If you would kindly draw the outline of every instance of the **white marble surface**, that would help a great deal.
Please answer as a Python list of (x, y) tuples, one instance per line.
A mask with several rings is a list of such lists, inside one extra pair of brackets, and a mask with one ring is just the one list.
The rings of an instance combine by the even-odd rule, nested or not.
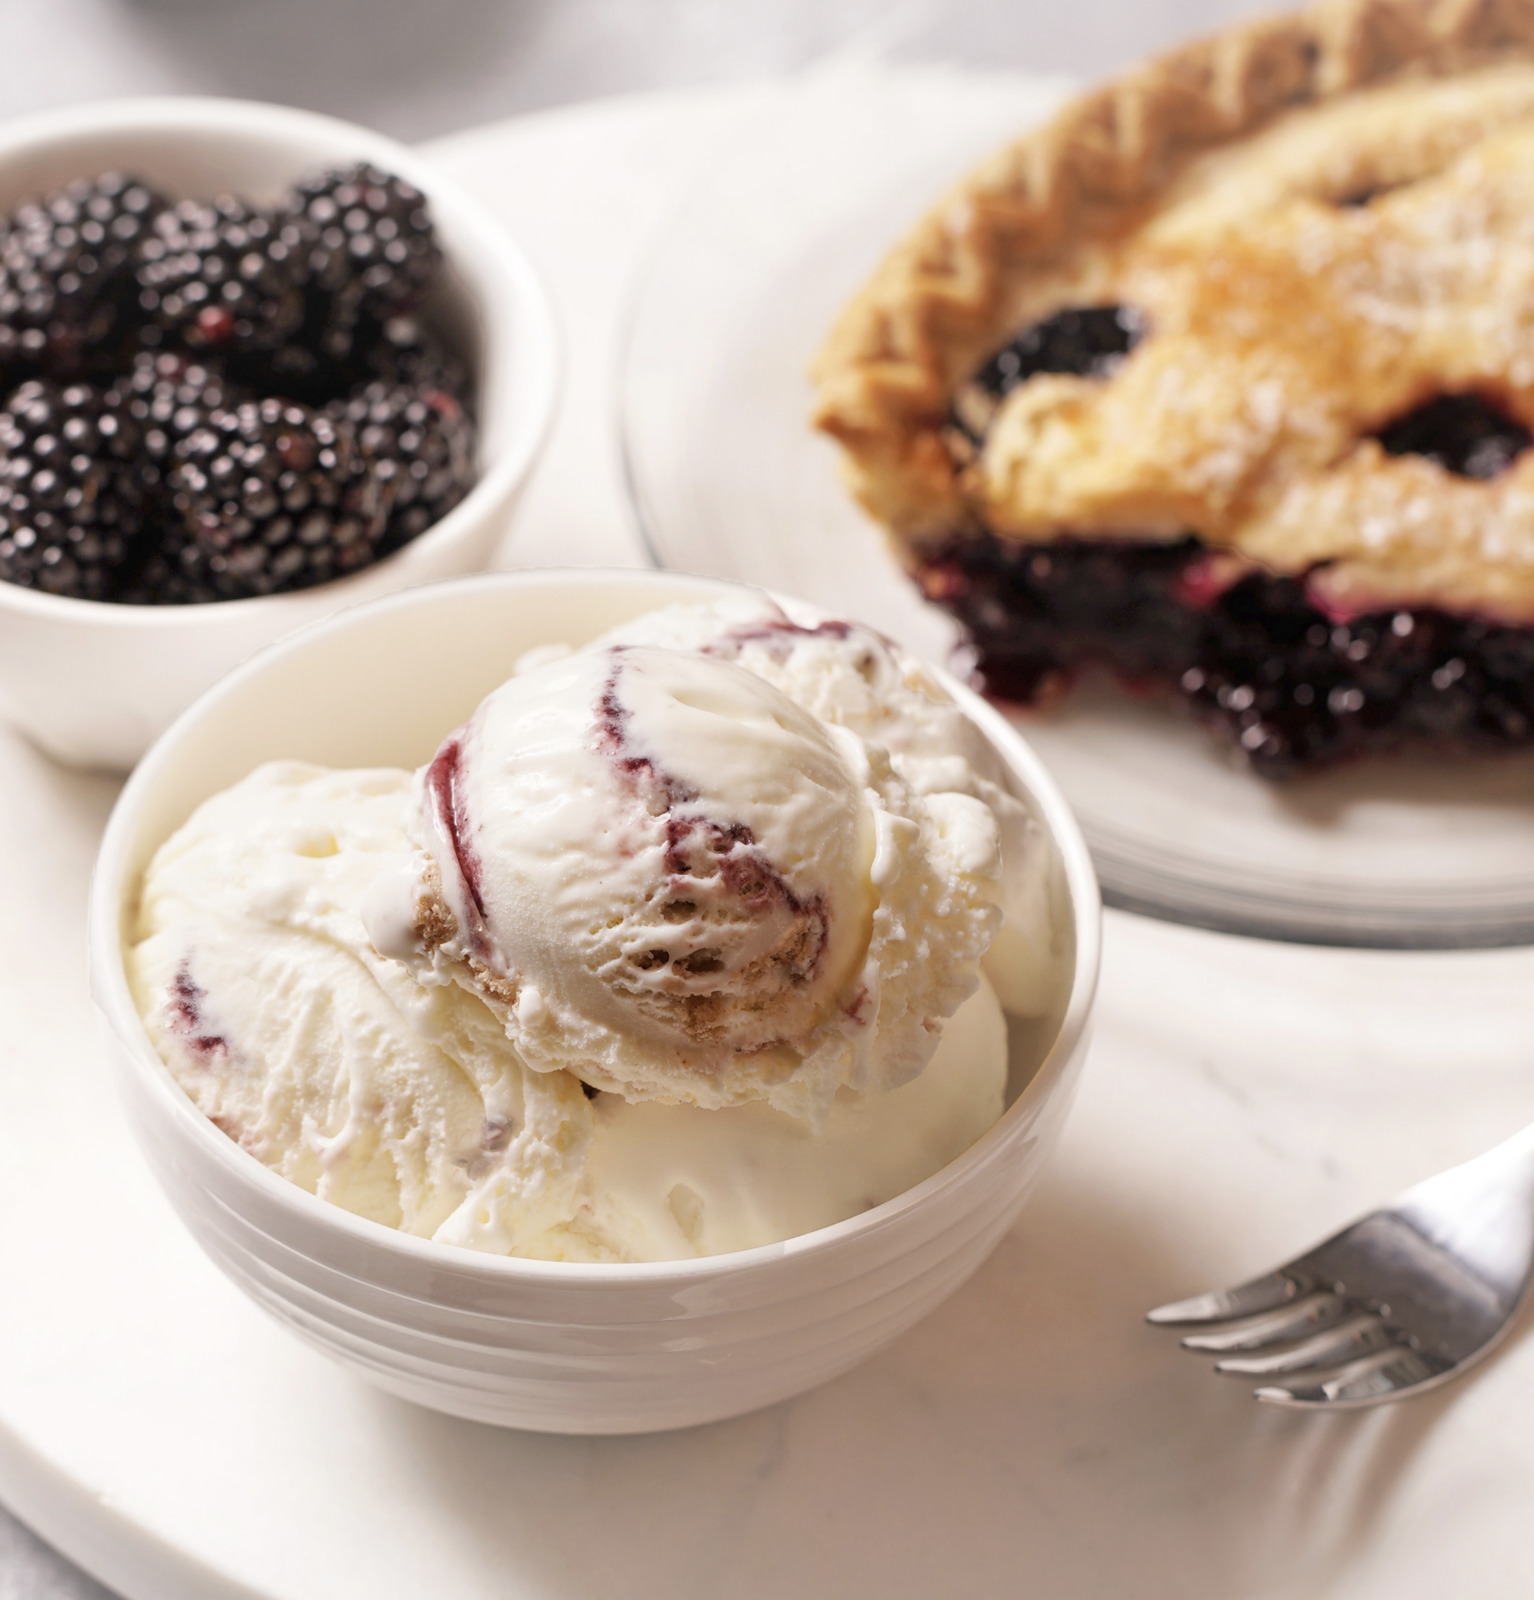
[[(70, 1549), (139, 1596), (214, 1593), (535, 1596), (1044, 1595), (1173, 1597), (1515, 1595), (1534, 1585), (1523, 1519), (1534, 1485), (1534, 1348), (1524, 1331), (1473, 1381), (1393, 1411), (1316, 1419), (1265, 1411), (1137, 1320), (1145, 1305), (1263, 1267), (1414, 1177), (1487, 1145), (1534, 1114), (1525, 1014), (1534, 953), (1388, 956), (1262, 946), (1110, 916), (1099, 1041), (1061, 1155), (1020, 1226), (966, 1290), (889, 1352), (817, 1394), (739, 1422), (653, 1440), (535, 1440), (436, 1419), (370, 1393), (270, 1327), (195, 1254), (121, 1140), (85, 1005), (78, 930), (91, 852), (113, 785), (64, 774), (0, 735), (0, 983), (0, 1281), (14, 1297), (0, 1321), (0, 1434), (80, 1487)], [(564, 310), (571, 371), (560, 428), (507, 557), (515, 563), (636, 562), (609, 424), (612, 332), (634, 251), (757, 95), (597, 106), (443, 143), (440, 158), (496, 205), (541, 258)], [(0, 1545), (0, 1596), (100, 1594), (15, 1535)], [(121, 1567), (123, 1527), (147, 1528), (208, 1563), (195, 1589)]]

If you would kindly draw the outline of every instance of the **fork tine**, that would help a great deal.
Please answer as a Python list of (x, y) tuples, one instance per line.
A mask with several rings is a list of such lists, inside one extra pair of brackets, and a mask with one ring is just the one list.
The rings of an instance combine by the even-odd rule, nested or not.
[(1348, 1302), (1331, 1291), (1318, 1291), (1295, 1300), (1273, 1312), (1261, 1314), (1260, 1319), (1216, 1328), (1213, 1332), (1188, 1334), (1180, 1341), (1186, 1350), (1215, 1354), (1235, 1353), (1265, 1348), (1320, 1332), (1342, 1320), (1349, 1312)]
[(1312, 1283), (1288, 1272), (1278, 1271), (1250, 1281), (1230, 1289), (1220, 1290), (1161, 1306), (1148, 1312), (1145, 1320), (1158, 1325), (1189, 1325), (1226, 1321), (1278, 1309), (1313, 1287)]
[(1431, 1383), (1454, 1368), (1454, 1363), (1437, 1356), (1410, 1349), (1392, 1349), (1351, 1364), (1335, 1375), (1315, 1383), (1261, 1386), (1254, 1391), (1257, 1400), (1296, 1408), (1359, 1407), (1386, 1400)]
[(1263, 1354), (1232, 1356), (1217, 1363), (1216, 1370), (1222, 1373), (1255, 1376), (1277, 1375), (1308, 1370), (1339, 1367), (1358, 1358), (1396, 1344), (1399, 1336), (1376, 1316), (1365, 1312), (1287, 1349)]

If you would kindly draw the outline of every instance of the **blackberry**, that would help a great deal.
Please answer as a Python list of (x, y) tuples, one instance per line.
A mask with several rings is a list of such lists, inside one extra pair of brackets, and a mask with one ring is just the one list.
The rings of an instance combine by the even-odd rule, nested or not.
[(307, 279), (310, 301), (307, 335), (321, 355), (340, 360), (351, 358), (366, 322), (380, 324), (417, 303), (443, 259), (423, 195), (411, 185), (368, 164), (320, 173), (296, 186), (289, 213), (308, 241)]
[(135, 467), (143, 499), (145, 528), (138, 550), (130, 558), (127, 577), (118, 599), (128, 603), (188, 603), (219, 598), (209, 586), (193, 583), (200, 558), (194, 552), (182, 559), (188, 540), (176, 523), (167, 480), (175, 448), (198, 429), (209, 425), (214, 414), (249, 398), (215, 370), (174, 352), (139, 352), (130, 371), (115, 386), (139, 441)]
[(1107, 376), (1136, 345), (1144, 333), (1144, 319), (1134, 307), (1118, 305), (1067, 308), (1022, 330), (989, 360), (957, 391), (950, 419), (950, 447), (966, 460), (983, 438), (1003, 397), (1035, 374), (1056, 373), (1092, 377)]
[(305, 312), (301, 277), (306, 268), (303, 230), (292, 218), (264, 212), (230, 196), (211, 202), (184, 201), (157, 216), (137, 255), (138, 300), (144, 325), (139, 338), (147, 346), (207, 353), (235, 347), (246, 353), (275, 350), (299, 328)]
[(166, 351), (142, 351), (137, 354), (130, 370), (113, 385), (138, 433), (139, 461), (148, 487), (160, 483), (176, 446), (197, 428), (208, 425), (215, 411), (225, 410), (250, 397), (215, 368), (193, 360), (184, 354)]
[(394, 550), (432, 526), (461, 500), (475, 481), (475, 426), (463, 406), (445, 390), (410, 388), (376, 381), (331, 408), (331, 415), (354, 430), (359, 454), (386, 495), (389, 508), (379, 554)]
[(117, 173), (76, 182), (20, 209), (9, 218), (0, 242), (0, 368), (6, 391), (28, 376), (46, 376), (64, 382), (85, 374), (125, 328), (133, 309), (132, 256), (166, 201), (142, 182)]
[(111, 598), (131, 547), (142, 526), (142, 497), (132, 462), (138, 439), (119, 395), (82, 384), (61, 387), (47, 380), (30, 380), (13, 393), (0, 411), (0, 579), (60, 595), (97, 600)]
[(390, 496), (356, 448), (355, 431), (347, 419), (328, 416), (294, 403), (267, 399), (218, 410), (174, 446), (168, 482), (171, 516), (161, 557), (150, 562), (131, 593), (134, 600), (154, 602), (240, 598), (308, 587), (354, 570), (372, 559), (387, 522)]

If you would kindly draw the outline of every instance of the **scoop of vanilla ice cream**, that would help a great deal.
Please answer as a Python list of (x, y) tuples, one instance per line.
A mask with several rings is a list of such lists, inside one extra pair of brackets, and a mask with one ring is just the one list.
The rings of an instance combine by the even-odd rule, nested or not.
[(964, 792), (919, 793), (896, 772), (886, 751), (806, 710), (760, 674), (718, 656), (638, 641), (542, 662), (495, 691), (420, 775), (410, 830), (423, 850), (415, 871), (382, 884), (366, 910), (377, 948), (403, 961), (424, 981), (462, 984), (498, 1011), (521, 1058), (540, 1071), (566, 1070), (622, 1096), (721, 1107), (761, 1098), (788, 1113), (822, 1120), (839, 1088), (889, 1089), (919, 1073), (935, 1047), (941, 1023), (976, 986), (979, 959), (996, 930), (999, 857), (994, 813)]
[(508, 1048), (499, 1020), (472, 996), (456, 988), (422, 988), (398, 964), (379, 957), (363, 929), (357, 906), (380, 873), (398, 869), (411, 854), (401, 826), (412, 777), (399, 771), (332, 772), (297, 763), (278, 763), (207, 801), (157, 853), (146, 874), (126, 966), (149, 1035), (182, 1089), (224, 1132), (268, 1166), (324, 1199), (412, 1234), (453, 1236), (461, 1209), (487, 1247), (512, 1251), (569, 1218), (592, 1125), (590, 1103), (573, 1078), (528, 1072)]
[(867, 626), (828, 616), (800, 602), (778, 603), (761, 592), (744, 591), (712, 604), (674, 606), (647, 613), (599, 638), (591, 648), (663, 642), (736, 663), (768, 682), (827, 725), (843, 728), (887, 752), (895, 772), (919, 795), (965, 794), (981, 801), (993, 813), (1002, 849), (999, 894), (1005, 921), (982, 959), (983, 970), (1006, 1010), (1022, 1016), (1042, 1014), (1056, 997), (1060, 967), (1069, 954), (1059, 941), (1066, 919), (1057, 913), (1065, 891), (1037, 821), (1008, 788), (1004, 766), (979, 729), (955, 702), (928, 666)]

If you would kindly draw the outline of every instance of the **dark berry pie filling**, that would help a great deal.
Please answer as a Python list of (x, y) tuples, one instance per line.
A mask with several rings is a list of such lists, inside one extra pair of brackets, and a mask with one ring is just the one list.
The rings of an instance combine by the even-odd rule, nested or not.
[[(1192, 535), (1172, 541), (1092, 537), (1023, 544), (983, 530), (961, 532), (924, 549), (916, 574), (925, 596), (952, 614), (968, 631), (979, 684), (1000, 699), (1030, 703), (1090, 665), (1107, 669), (1133, 690), (1170, 689), (1203, 721), (1226, 731), (1258, 772), (1280, 778), (1353, 755), (1425, 742), (1490, 750), (1534, 741), (1534, 629), (1420, 605), (1338, 618), (1317, 602), (1304, 577), (1271, 573), (1224, 554)], [(1106, 376), (1140, 339), (1145, 321), (1130, 307), (1104, 306), (1066, 310), (1024, 331), (982, 366), (956, 397), (946, 438), (960, 465), (972, 458), (1005, 394), (1037, 372)], [(1421, 455), (1461, 478), (1486, 480), (1504, 471), (1531, 443), (1530, 433), (1486, 395), (1445, 393), (1390, 422), (1373, 435), (1388, 455)]]
[(958, 619), (970, 633), (980, 685), (997, 698), (1027, 703), (1089, 664), (1106, 667), (1132, 688), (1172, 688), (1203, 721), (1227, 729), (1258, 772), (1277, 778), (1345, 757), (1429, 740), (1490, 749), (1528, 743), (1534, 727), (1534, 630), (1425, 608), (1375, 612), (1336, 623), (1312, 602), (1302, 579), (1250, 572), (1223, 588), (1217, 582), (1218, 558), (1194, 538), (1172, 544), (1087, 540), (1021, 546), (985, 535), (956, 537), (931, 553), (919, 566), (918, 579), (926, 595)]

